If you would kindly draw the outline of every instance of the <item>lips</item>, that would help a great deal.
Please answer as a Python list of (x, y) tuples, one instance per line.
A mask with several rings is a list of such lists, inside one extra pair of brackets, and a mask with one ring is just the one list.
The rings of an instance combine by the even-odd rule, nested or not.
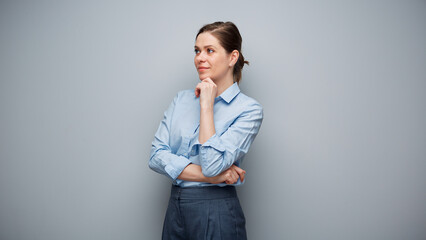
[(198, 67), (198, 71), (199, 69), (200, 71), (203, 70), (210, 69), (207, 67)]

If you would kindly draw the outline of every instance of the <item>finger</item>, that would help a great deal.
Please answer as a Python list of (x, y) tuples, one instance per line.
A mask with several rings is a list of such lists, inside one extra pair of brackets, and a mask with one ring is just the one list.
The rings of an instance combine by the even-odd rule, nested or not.
[(200, 96), (201, 88), (202, 87), (201, 83), (198, 83), (195, 89), (195, 94), (197, 98)]
[(241, 175), (246, 173), (246, 171), (242, 169), (235, 165), (230, 166), (240, 175)]
[(226, 181), (224, 181), (228, 184), (232, 184), (232, 171), (228, 170), (227, 169), (226, 173), (225, 177), (226, 175)]
[(230, 179), (229, 179), (224, 182), (227, 184), (233, 184), (233, 181)]
[(230, 166), (237, 172), (240, 174), (244, 172), (246, 171), (241, 168), (235, 165)]
[(226, 180), (227, 184), (233, 184), (235, 181), (235, 174), (232, 169), (228, 169), (226, 175)]
[(240, 175), (241, 182), (244, 182), (245, 176), (245, 172), (244, 172), (241, 174)]
[(225, 177), (225, 181), (228, 185), (231, 179), (231, 171), (227, 170), (226, 171), (224, 177)]
[(239, 175), (236, 171), (233, 171), (232, 174), (232, 179), (233, 183), (236, 183), (238, 181)]
[(201, 81), (204, 82), (213, 82), (210, 77), (206, 77), (208, 78), (205, 78)]
[(237, 172), (242, 182), (243, 181), (244, 181), (246, 171), (242, 169), (235, 165), (230, 166)]
[(200, 89), (198, 90), (202, 91), (202, 89), (204, 89), (209, 86), (209, 82), (205, 81), (201, 81), (203, 82), (198, 83), (196, 87), (196, 89)]
[(208, 77), (208, 78), (203, 79), (202, 82), (208, 83), (213, 85), (216, 86), (216, 85), (211, 78)]

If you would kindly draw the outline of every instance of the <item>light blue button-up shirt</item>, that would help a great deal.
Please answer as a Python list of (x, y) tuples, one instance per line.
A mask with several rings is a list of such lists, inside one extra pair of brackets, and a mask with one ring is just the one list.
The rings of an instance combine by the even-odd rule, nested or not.
[[(219, 96), (215, 98), (214, 109), (214, 121), (216, 133), (207, 140), (204, 144), (200, 144), (198, 140), (199, 132), (200, 110), (199, 98), (195, 96), (194, 90), (184, 90), (179, 92), (165, 112), (152, 144), (149, 165), (151, 169), (172, 179), (174, 184), (182, 187), (218, 185), (223, 187), (226, 183), (212, 184), (204, 182), (194, 182), (177, 179), (185, 167), (190, 163), (200, 165), (203, 173), (207, 177), (215, 176), (227, 169), (233, 164), (240, 166), (243, 159), (259, 130), (263, 119), (263, 108), (257, 101), (241, 93), (237, 83), (234, 83)], [(240, 179), (234, 185), (242, 184)]]

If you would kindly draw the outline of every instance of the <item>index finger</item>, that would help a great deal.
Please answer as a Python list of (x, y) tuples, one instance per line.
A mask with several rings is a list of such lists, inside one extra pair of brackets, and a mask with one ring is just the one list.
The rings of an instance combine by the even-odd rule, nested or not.
[(211, 83), (212, 84), (216, 85), (211, 78), (208, 77), (208, 78), (203, 79), (202, 81)]

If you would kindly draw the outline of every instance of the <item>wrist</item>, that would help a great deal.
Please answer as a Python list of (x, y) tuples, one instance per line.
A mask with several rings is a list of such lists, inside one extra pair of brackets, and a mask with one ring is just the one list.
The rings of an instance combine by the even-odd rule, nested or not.
[(211, 183), (213, 183), (213, 178), (211, 177), (205, 177), (203, 174), (204, 178), (204, 182)]
[(206, 182), (213, 184), (219, 183), (218, 182), (218, 177), (216, 176), (214, 177), (206, 177)]
[(214, 109), (213, 108), (214, 104), (212, 103), (201, 103), (200, 101), (200, 108), (201, 110), (205, 110), (209, 111)]

